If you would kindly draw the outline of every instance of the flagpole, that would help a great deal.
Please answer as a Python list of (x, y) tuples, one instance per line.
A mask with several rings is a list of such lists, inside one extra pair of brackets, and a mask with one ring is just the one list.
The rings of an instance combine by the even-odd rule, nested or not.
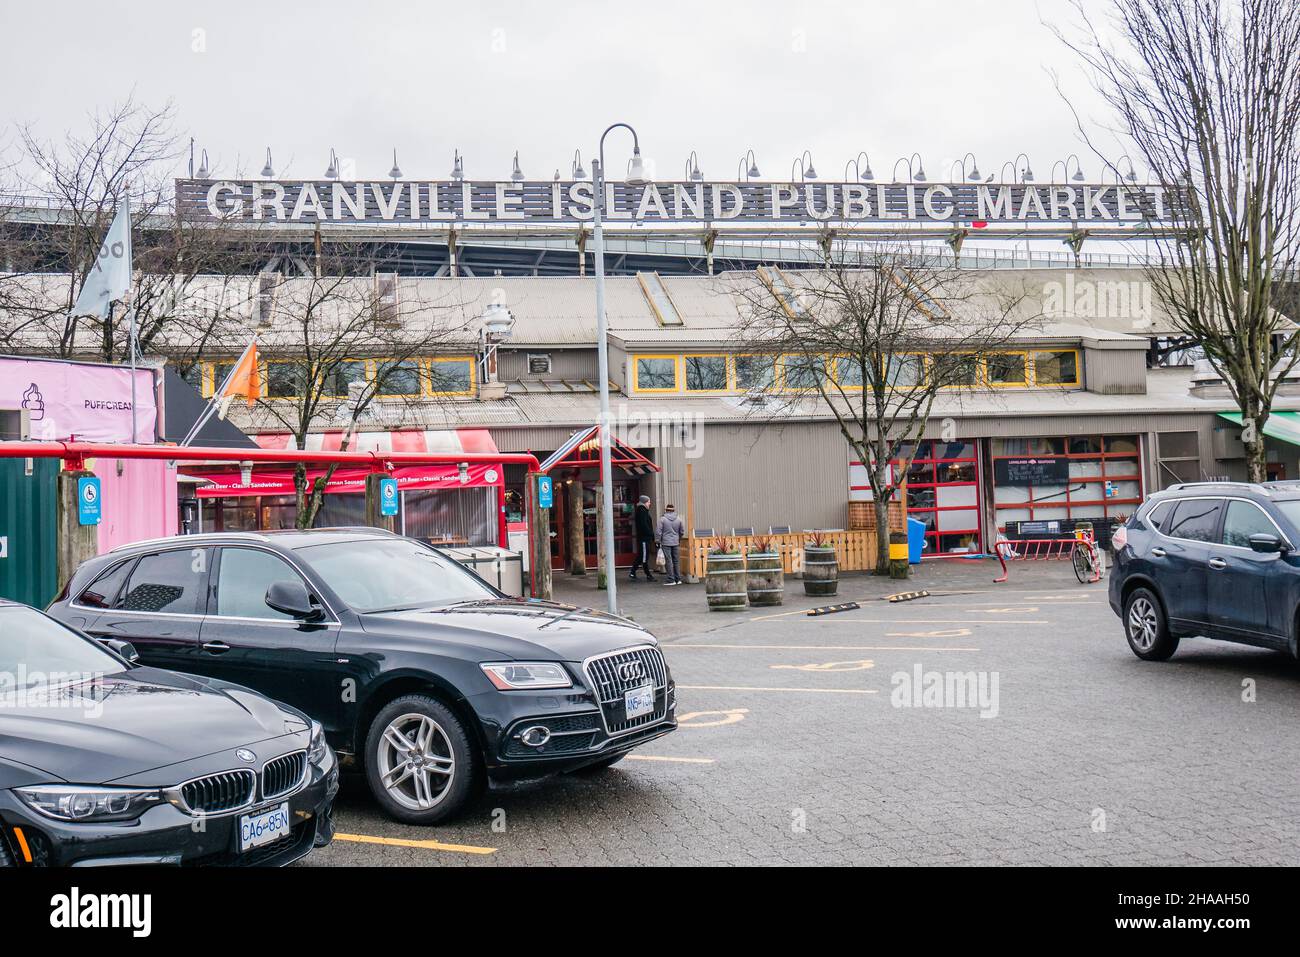
[(137, 420), (136, 397), (137, 387), (136, 381), (137, 361), (136, 318), (132, 295), (128, 300), (130, 352), (131, 402), (131, 443), (137, 442)]
[[(131, 231), (129, 183), (125, 183), (126, 190), (123, 196), (123, 203), (125, 210), (125, 251), (127, 291), (126, 303), (128, 312), (128, 326), (131, 388), (131, 442), (136, 443), (138, 439), (137, 432), (137, 358), (138, 347), (136, 327), (136, 312), (134, 307), (133, 252), (131, 246)], [(156, 431), (155, 436), (150, 438), (151, 443), (156, 437)]]
[(179, 445), (188, 447), (203, 426), (210, 419), (226, 388), (245, 357), (257, 342), (257, 337), (255, 334), (250, 342), (239, 356), (219, 386), (215, 388), (202, 414), (191, 427)]

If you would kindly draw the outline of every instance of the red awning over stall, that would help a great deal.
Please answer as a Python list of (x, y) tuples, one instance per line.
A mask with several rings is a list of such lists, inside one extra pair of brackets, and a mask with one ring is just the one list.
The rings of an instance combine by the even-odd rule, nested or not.
[[(357, 433), (348, 448), (357, 451), (430, 452), (465, 452), (486, 453), (498, 451), (488, 431), (484, 429), (424, 432), (411, 430)], [(400, 491), (504, 486), (504, 467), (495, 463), (473, 463), (464, 472), (455, 461), (404, 466), (393, 469)], [(238, 468), (215, 471), (186, 470), (196, 477), (211, 483), (197, 488), (198, 498), (294, 494), (293, 470), (279, 467), (253, 469), (249, 483), (243, 483)], [(367, 469), (338, 468), (326, 486), (326, 492), (332, 494), (363, 494)], [(343, 435), (341, 431), (315, 434), (309, 437), (306, 451), (338, 451)], [(255, 435), (258, 445), (267, 449), (292, 448), (292, 437), (286, 433)], [(308, 469), (308, 478), (313, 481), (325, 473), (325, 469)]]

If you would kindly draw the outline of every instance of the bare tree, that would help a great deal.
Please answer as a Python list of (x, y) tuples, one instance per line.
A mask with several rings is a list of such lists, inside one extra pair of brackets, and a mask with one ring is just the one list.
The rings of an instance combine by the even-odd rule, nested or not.
[(32, 126), (18, 130), (18, 158), (0, 163), (0, 170), (25, 169), (25, 178), (0, 183), (26, 195), (0, 196), (0, 349), (14, 352), (123, 362), (130, 351), (128, 325), (121, 305), (106, 319), (74, 315), (72, 309), (96, 253), (121, 202), (131, 202), (134, 263), (132, 298), (140, 357), (163, 356), (184, 376), (205, 356), (228, 354), (248, 341), (247, 319), (254, 290), (247, 277), (285, 254), (271, 227), (188, 215), (174, 205), (171, 176), (178, 140), (171, 131), (172, 108), (153, 110), (130, 99), (87, 118), (87, 134), (71, 133), (57, 143), (42, 139)]
[[(10, 318), (6, 332), (12, 339), (37, 326), (60, 357), (95, 354), (109, 362), (117, 358), (123, 337), (117, 328), (119, 309), (102, 322), (73, 314), (72, 309), (118, 206), (129, 196), (135, 233), (161, 218), (165, 224), (171, 204), (170, 163), (178, 156), (172, 105), (153, 110), (130, 97), (115, 106), (88, 116), (86, 133), (69, 132), (60, 142), (44, 139), (32, 125), (19, 129), (25, 187), (48, 200), (47, 215), (30, 220), (16, 257), (21, 272), (34, 279), (18, 286), (20, 297), (5, 303)], [(175, 258), (164, 264), (155, 255), (152, 270), (145, 273), (136, 290), (148, 303), (150, 287), (174, 285)], [(93, 350), (83, 340), (83, 331), (95, 337)], [(60, 282), (51, 283), (51, 274), (62, 274)]]
[(757, 279), (734, 280), (742, 308), (737, 376), (739, 386), (761, 393), (773, 418), (830, 410), (845, 440), (866, 469), (873, 499), (877, 531), (877, 574), (888, 573), (888, 510), (900, 491), (939, 397), (947, 393), (959, 399), (963, 390), (983, 388), (987, 364), (1000, 361), (995, 351), (1038, 319), (1026, 311), (1023, 293), (1005, 293), (998, 285), (973, 285), (971, 275), (943, 265), (939, 256), (918, 247), (881, 245), (844, 248), (826, 245), (820, 270), (789, 275), (770, 267), (760, 268)]
[[(472, 351), (478, 329), (457, 302), (420, 295), (426, 284), (380, 273), (369, 275), (359, 266), (365, 259), (383, 259), (382, 250), (359, 245), (337, 247), (314, 261), (313, 274), (305, 277), (259, 276), (255, 308), (261, 342), (267, 361), (267, 396), (257, 401), (263, 417), (291, 434), (298, 448), (305, 448), (309, 433), (340, 426), (344, 433), (340, 449), (347, 451), (360, 422), (377, 402), (407, 407), (468, 388), (468, 383), (445, 381), (436, 364), (421, 360), (453, 349), (462, 355)], [(306, 464), (296, 464), (294, 478), (298, 528), (311, 528), (336, 465), (310, 480)]]
[(1300, 242), (1300, 6), (1295, 0), (1111, 0), (1109, 17), (1099, 24), (1074, 0), (1082, 24), (1077, 38), (1056, 33), (1080, 58), (1094, 86), (1118, 118), (1118, 133), (1146, 163), (1153, 179), (1170, 193), (1167, 213), (1174, 235), (1155, 237), (1159, 260), (1148, 269), (1149, 280), (1181, 332), (1199, 344), (1241, 410), (1249, 476), (1254, 482), (1266, 479), (1264, 428), (1280, 384), (1299, 359), (1300, 331), (1282, 315), (1295, 307), (1295, 281)]

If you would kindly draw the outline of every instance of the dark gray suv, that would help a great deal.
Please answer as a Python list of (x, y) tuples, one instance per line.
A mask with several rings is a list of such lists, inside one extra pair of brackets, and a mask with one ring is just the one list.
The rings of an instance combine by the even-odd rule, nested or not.
[(1251, 483), (1184, 483), (1151, 496), (1112, 537), (1116, 561), (1109, 585), (1110, 604), (1123, 621), (1132, 652), (1146, 660), (1165, 660), (1175, 653), (1181, 637), (1200, 636), (1283, 650), (1297, 657), (1300, 597), (1300, 482)]

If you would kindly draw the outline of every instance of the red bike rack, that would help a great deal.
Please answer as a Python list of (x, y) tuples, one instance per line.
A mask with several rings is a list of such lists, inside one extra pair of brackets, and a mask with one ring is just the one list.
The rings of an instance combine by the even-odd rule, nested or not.
[[(1043, 539), (1000, 539), (995, 545), (994, 551), (998, 558), (1002, 568), (1002, 575), (994, 579), (994, 583), (1005, 583), (1009, 577), (1008, 561), (1042, 561), (1071, 559), (1076, 547), (1082, 544), (1088, 544), (1095, 548), (1095, 542), (1091, 536), (1076, 538), (1077, 537)], [(1093, 581), (1100, 580), (1100, 573), (1095, 571)]]

